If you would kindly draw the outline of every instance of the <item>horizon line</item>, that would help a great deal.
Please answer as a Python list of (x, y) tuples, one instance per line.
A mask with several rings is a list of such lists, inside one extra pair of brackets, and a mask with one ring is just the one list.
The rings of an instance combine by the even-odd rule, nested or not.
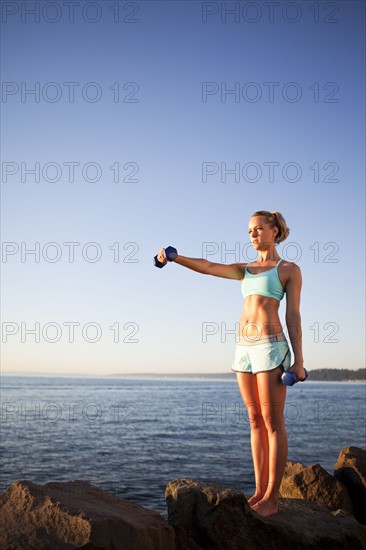
[[(27, 376), (57, 376), (80, 377), (155, 377), (159, 376), (168, 377), (177, 377), (182, 376), (186, 377), (191, 376), (196, 377), (235, 376), (235, 371), (224, 371), (215, 373), (209, 372), (167, 372), (148, 372), (138, 373), (134, 372), (130, 373), (116, 373), (104, 374), (59, 372), (39, 371), (13, 371), (0, 369), (0, 375)], [(308, 369), (308, 372), (327, 371), (353, 371), (355, 372), (364, 370), (364, 368), (330, 368), (322, 367), (315, 369)]]

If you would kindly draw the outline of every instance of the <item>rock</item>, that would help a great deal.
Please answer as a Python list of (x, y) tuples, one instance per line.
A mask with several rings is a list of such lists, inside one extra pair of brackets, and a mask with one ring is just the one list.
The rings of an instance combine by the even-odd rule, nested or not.
[(341, 450), (337, 461), (335, 467), (334, 475), (340, 482), (346, 486), (353, 505), (355, 518), (362, 524), (366, 524), (366, 451), (360, 448), (352, 447), (346, 447)]
[(174, 529), (158, 514), (143, 507), (99, 489), (83, 481), (72, 481), (64, 483), (48, 483), (44, 485), (38, 485), (28, 481), (16, 481), (0, 496), (0, 548), (4, 550), (102, 550), (106, 549), (121, 550), (175, 550), (175, 538)]
[(284, 478), (298, 473), (307, 467), (304, 464), (296, 462), (291, 461), (287, 461), (285, 468), (284, 474)]
[(340, 509), (353, 514), (353, 507), (346, 488), (334, 477), (317, 463), (306, 468), (303, 464), (291, 463), (286, 467), (280, 488), (280, 496), (287, 498), (302, 498), (311, 501), (335, 511)]
[(197, 482), (187, 479), (181, 479), (170, 482), (167, 486), (165, 493), (168, 509), (168, 521), (176, 531), (176, 550), (291, 550), (320, 550), (366, 550), (366, 528), (362, 526), (349, 514), (340, 510), (333, 512), (314, 503), (300, 499), (280, 499), (280, 509), (278, 513), (265, 519), (251, 510), (242, 492), (217, 485)]

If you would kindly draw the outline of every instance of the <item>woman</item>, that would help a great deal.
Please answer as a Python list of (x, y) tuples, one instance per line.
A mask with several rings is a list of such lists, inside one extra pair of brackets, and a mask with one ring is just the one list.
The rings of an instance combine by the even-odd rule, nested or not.
[[(283, 217), (280, 212), (257, 211), (250, 218), (248, 229), (251, 242), (258, 255), (257, 261), (247, 264), (236, 263), (229, 265), (215, 263), (202, 259), (195, 259), (177, 255), (172, 261), (197, 272), (225, 278), (241, 280), (244, 299), (244, 305), (239, 324), (239, 331), (234, 361), (231, 369), (235, 371), (241, 395), (248, 412), (251, 428), (251, 443), (256, 489), (248, 501), (252, 509), (263, 517), (278, 513), (278, 494), (287, 459), (287, 438), (283, 413), (287, 388), (281, 381), (281, 375), (285, 369), (295, 372), (297, 380), (305, 380), (306, 376), (303, 364), (301, 320), (299, 307), (302, 282), (301, 270), (296, 264), (281, 259), (276, 250), (276, 245), (285, 240), (290, 232)], [(286, 324), (294, 355), (294, 362), (292, 366), (288, 342), (283, 332), (278, 313), (279, 304), (286, 292)], [(167, 262), (162, 248), (158, 255), (158, 259), (162, 264)]]

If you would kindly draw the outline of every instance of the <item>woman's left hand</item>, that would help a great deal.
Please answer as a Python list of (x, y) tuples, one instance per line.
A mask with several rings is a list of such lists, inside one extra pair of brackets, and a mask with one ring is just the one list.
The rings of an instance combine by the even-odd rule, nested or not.
[(288, 371), (295, 372), (297, 380), (300, 381), (302, 381), (306, 379), (306, 374), (304, 368), (303, 363), (298, 363), (295, 361), (294, 363)]

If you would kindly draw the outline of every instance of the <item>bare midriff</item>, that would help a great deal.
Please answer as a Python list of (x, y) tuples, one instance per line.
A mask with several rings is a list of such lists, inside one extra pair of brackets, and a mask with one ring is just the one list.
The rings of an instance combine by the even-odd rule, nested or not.
[(250, 295), (245, 298), (244, 304), (239, 323), (239, 337), (255, 337), (272, 334), (278, 334), (284, 331), (283, 330), (278, 313), (280, 302), (274, 298), (258, 295)]

